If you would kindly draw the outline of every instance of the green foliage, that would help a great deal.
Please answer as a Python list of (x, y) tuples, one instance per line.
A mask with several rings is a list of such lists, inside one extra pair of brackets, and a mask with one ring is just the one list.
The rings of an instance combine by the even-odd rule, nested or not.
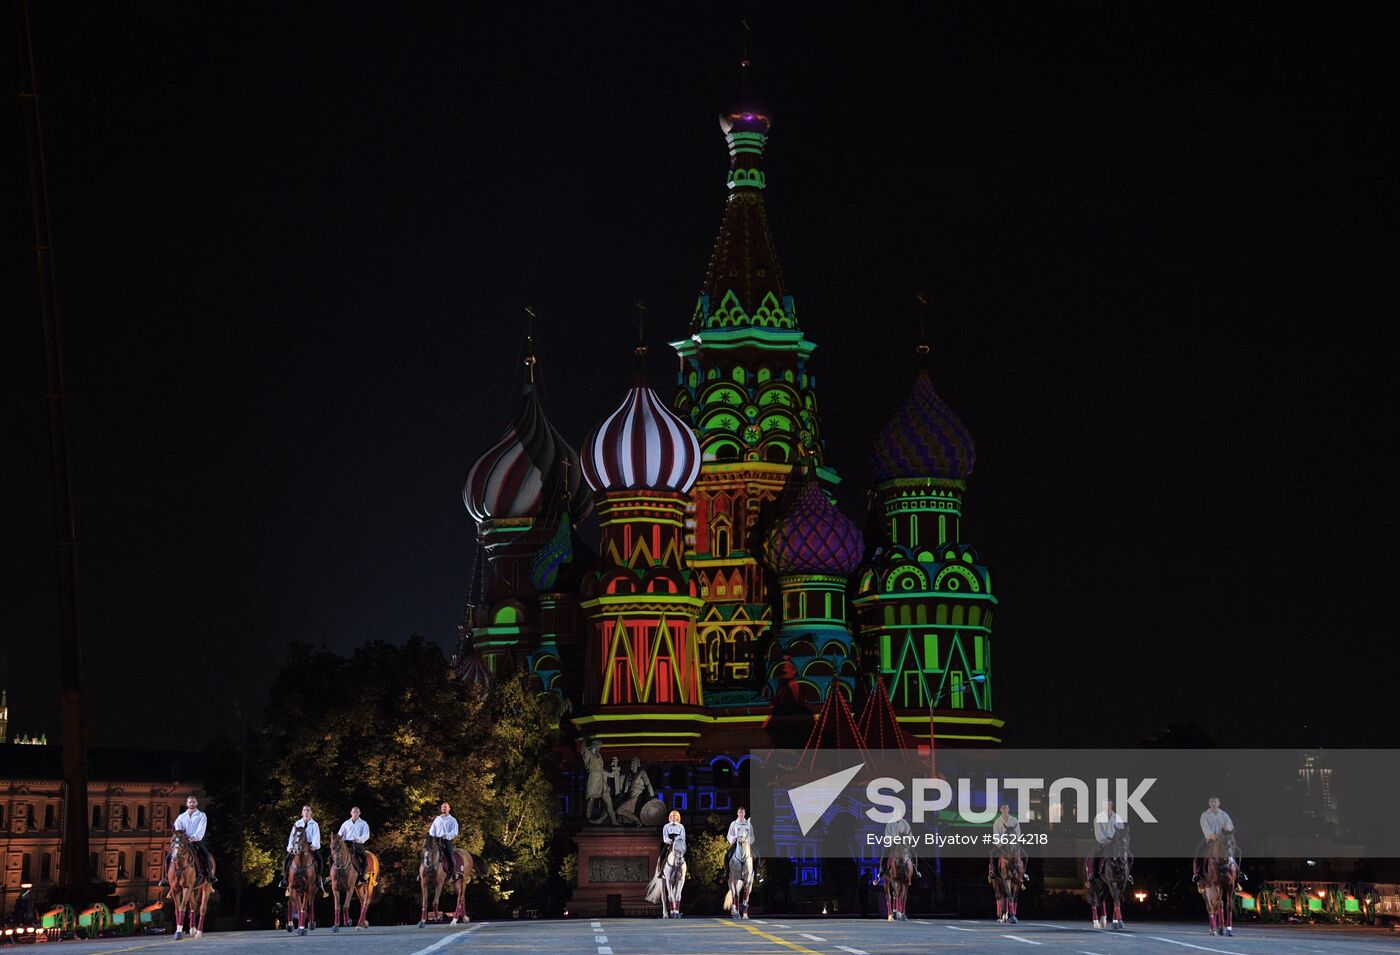
[(561, 861), (558, 872), (558, 876), (565, 885), (572, 888), (577, 886), (578, 864), (578, 853), (568, 853)]
[[(547, 702), (534, 693), (524, 675), (502, 681), (485, 700), (454, 679), (440, 649), (419, 636), (400, 646), (377, 640), (358, 647), (349, 658), (302, 644), (291, 645), (287, 664), (274, 681), (260, 746), (263, 753), (257, 787), (249, 785), (247, 845), (261, 847), (275, 875), (288, 833), (303, 804), (310, 804), (322, 827), (324, 844), (356, 804), (373, 830), (369, 846), (380, 858), (386, 893), (416, 896), (418, 859), (425, 834), (442, 801), (450, 802), (462, 831), (455, 845), (488, 861), (480, 879), (493, 899), (505, 901), (518, 891), (533, 892), (546, 883), (552, 871), (549, 842), (554, 820), (552, 790), (546, 768), (553, 739)], [(266, 875), (265, 859), (257, 857), (259, 875)]]
[(705, 819), (703, 834), (689, 836), (687, 851), (687, 866), (690, 878), (707, 884), (718, 883), (724, 877), (723, 864), (728, 847), (726, 836), (727, 825), (717, 814), (710, 814)]

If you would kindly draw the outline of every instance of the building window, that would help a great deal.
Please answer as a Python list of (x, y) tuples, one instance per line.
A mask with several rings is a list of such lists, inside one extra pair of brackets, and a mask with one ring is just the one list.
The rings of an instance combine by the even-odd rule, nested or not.
[(96, 879), (99, 872), (99, 856), (95, 853), (90, 853), (89, 862), (89, 874), (91, 878)]
[(145, 852), (139, 850), (134, 853), (133, 877), (137, 879), (141, 879), (145, 877)]
[(687, 810), (688, 806), (688, 795), (685, 793), (673, 793), (671, 796), (671, 802), (672, 808), (683, 812)]
[(117, 871), (118, 879), (124, 880), (130, 878), (126, 866), (127, 857), (125, 852), (118, 852), (117, 857)]
[(698, 794), (698, 805), (700, 810), (712, 810), (714, 807), (714, 796), (713, 792), (707, 791), (703, 791)]
[(21, 861), (21, 875), (20, 880), (22, 883), (31, 881), (31, 855), (28, 853), (23, 853)]
[(130, 830), (129, 811), (127, 806), (123, 805), (120, 810), (121, 828), (124, 830)]
[(50, 853), (44, 852), (40, 858), (40, 882), (47, 883), (52, 881), (52, 857)]
[(31, 804), (26, 807), (26, 826), (28, 830), (33, 830), (37, 829), (35, 818), (34, 806)]
[(54, 804), (49, 804), (45, 806), (44, 827), (47, 831), (56, 828), (56, 810)]
[(146, 808), (140, 805), (137, 809), (137, 829), (147, 829), (147, 821)]
[(101, 806), (93, 806), (92, 811), (92, 828), (99, 829), (102, 827), (102, 810)]
[(0, 804), (0, 829), (3, 829), (5, 821), (5, 808), (3, 804)]

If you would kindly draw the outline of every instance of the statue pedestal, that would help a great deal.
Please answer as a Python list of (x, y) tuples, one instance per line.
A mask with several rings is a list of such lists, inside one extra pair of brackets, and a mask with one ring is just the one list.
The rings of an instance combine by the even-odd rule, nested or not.
[(654, 872), (660, 844), (659, 830), (648, 827), (643, 828), (601, 826), (584, 828), (573, 837), (578, 849), (577, 885), (568, 905), (570, 915), (592, 915), (617, 917), (634, 914), (657, 914), (657, 906), (646, 901), (645, 894)]

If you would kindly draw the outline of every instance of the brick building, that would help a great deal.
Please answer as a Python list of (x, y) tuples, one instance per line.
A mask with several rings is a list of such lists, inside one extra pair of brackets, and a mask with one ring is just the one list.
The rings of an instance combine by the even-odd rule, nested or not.
[[(184, 800), (191, 792), (202, 796), (196, 754), (184, 752), (93, 748), (88, 751), (89, 787), (90, 866), (94, 879), (110, 882), (119, 898), (144, 903), (159, 898), (160, 861), (168, 843), (174, 818), (183, 810)], [(64, 828), (61, 752), (60, 747), (0, 744), (0, 913), (8, 913), (24, 883), (33, 883), (35, 900), (43, 900), (60, 878), (59, 865)]]

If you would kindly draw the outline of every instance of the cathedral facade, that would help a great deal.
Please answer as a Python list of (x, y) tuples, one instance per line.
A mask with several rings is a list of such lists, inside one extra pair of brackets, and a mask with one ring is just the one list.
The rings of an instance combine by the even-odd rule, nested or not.
[[(477, 527), (478, 559), (456, 664), (463, 679), (485, 687), (508, 672), (525, 671), (559, 701), (561, 728), (624, 758), (641, 756), (667, 803), (686, 811), (723, 808), (722, 789), (742, 784), (749, 750), (853, 743), (870, 748), (924, 746), (932, 736), (962, 745), (997, 745), (1001, 726), (993, 702), (992, 627), (996, 604), (991, 572), (961, 533), (962, 498), (976, 458), (971, 435), (936, 391), (926, 342), (907, 397), (872, 439), (866, 531), (838, 509), (831, 490), (842, 480), (825, 454), (813, 351), (783, 276), (764, 204), (770, 114), (744, 85), (737, 103), (719, 118), (730, 158), (724, 214), (689, 325), (671, 346), (680, 358), (676, 382), (661, 393), (647, 379), (640, 342), (635, 380), (618, 384), (619, 403), (576, 447), (551, 426), (533, 383), (533, 357), (514, 418), (469, 471), (463, 499)], [(596, 539), (580, 530), (591, 512), (598, 518)]]

